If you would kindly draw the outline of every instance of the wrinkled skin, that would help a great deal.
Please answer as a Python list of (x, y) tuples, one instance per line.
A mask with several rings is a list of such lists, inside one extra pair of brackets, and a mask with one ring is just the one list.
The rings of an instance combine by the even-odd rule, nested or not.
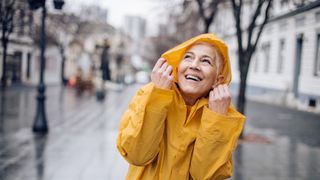
[[(209, 96), (209, 101), (208, 103), (209, 109), (217, 113), (225, 115), (231, 102), (231, 94), (228, 85), (220, 83), (225, 79), (220, 73), (223, 63), (221, 57), (215, 47), (207, 43), (197, 43), (187, 50), (179, 65), (177, 73), (178, 84), (180, 89), (181, 94), (187, 105), (194, 105), (199, 98)], [(164, 58), (160, 58), (155, 65), (151, 74), (151, 79), (155, 86), (162, 89), (170, 89), (173, 81), (172, 71), (172, 67), (168, 64)]]

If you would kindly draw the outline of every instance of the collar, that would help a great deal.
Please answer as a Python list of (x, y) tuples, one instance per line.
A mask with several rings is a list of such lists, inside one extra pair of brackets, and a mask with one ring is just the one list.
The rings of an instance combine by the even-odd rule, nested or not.
[[(207, 97), (203, 97), (199, 99), (198, 99), (193, 106), (191, 106), (192, 108), (196, 107), (196, 109), (199, 109), (204, 106), (208, 105), (208, 99)], [(185, 105), (186, 105), (184, 100), (182, 96), (179, 88), (177, 83), (174, 83), (173, 88), (173, 89), (176, 93), (180, 102), (181, 100), (184, 104)]]

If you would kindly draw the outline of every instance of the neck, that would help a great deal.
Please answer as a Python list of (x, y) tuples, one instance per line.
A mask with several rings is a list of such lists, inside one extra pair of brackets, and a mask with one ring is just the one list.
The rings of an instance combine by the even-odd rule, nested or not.
[(182, 97), (184, 100), (186, 104), (186, 105), (191, 106), (193, 106), (196, 102), (198, 98), (196, 97), (189, 96), (185, 94), (181, 93)]
[(191, 106), (192, 106), (198, 101), (196, 100), (200, 97), (196, 97), (188, 95), (183, 93), (180, 88), (178, 83), (175, 83), (176, 87), (180, 93), (179, 93), (182, 97), (186, 105)]

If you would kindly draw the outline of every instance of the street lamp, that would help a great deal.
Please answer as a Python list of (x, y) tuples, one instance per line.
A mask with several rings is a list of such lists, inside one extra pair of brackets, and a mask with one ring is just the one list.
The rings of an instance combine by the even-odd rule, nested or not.
[[(45, 87), (44, 79), (45, 57), (45, 49), (46, 41), (45, 36), (46, 38), (45, 26), (46, 10), (46, 6), (45, 4), (46, 0), (28, 0), (30, 7), (31, 10), (35, 10), (41, 7), (42, 7), (41, 35), (40, 40), (40, 48), (41, 52), (40, 57), (40, 75), (38, 87), (37, 104), (36, 116), (34, 121), (33, 128), (33, 132), (43, 133), (47, 133), (48, 132), (48, 128), (46, 115), (45, 110)], [(56, 9), (61, 9), (64, 3), (64, 0), (53, 0)]]
[(64, 0), (53, 0), (54, 5), (55, 9), (60, 10), (61, 10), (64, 4)]

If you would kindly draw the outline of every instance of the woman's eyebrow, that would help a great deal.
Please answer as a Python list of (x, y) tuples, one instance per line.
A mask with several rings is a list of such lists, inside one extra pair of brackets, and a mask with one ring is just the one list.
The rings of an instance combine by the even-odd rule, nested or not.
[(184, 54), (190, 54), (194, 55), (194, 53), (190, 51), (188, 51)]
[(204, 55), (201, 57), (211, 58), (209, 59), (214, 60), (214, 58), (208, 55)]

